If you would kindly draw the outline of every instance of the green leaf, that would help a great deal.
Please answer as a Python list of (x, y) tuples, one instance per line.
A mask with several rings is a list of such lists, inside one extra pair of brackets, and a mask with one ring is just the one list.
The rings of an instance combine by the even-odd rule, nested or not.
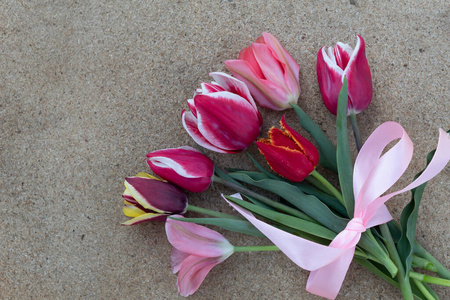
[(270, 179), (264, 179), (260, 180), (253, 178), (246, 174), (238, 173), (230, 173), (229, 176), (236, 180), (252, 185), (271, 192), (279, 196), (284, 199), (292, 205), (302, 211), (309, 216), (334, 232), (340, 232), (346, 227), (348, 220), (338, 217), (323, 203), (316, 197), (312, 195), (308, 195), (304, 193), (297, 187), (286, 182)]
[(219, 227), (227, 230), (254, 236), (261, 237), (265, 237), (259, 230), (246, 220), (240, 220), (221, 218), (183, 218), (169, 217), (172, 219), (180, 221), (194, 223), (198, 224), (211, 225)]
[(335, 172), (339, 171), (337, 167), (336, 152), (336, 148), (329, 139), (326, 135), (314, 121), (296, 104), (291, 104), (295, 111), (300, 121), (301, 127), (305, 129), (311, 136), (316, 142), (319, 147), (319, 160), (321, 165), (326, 168)]
[[(421, 200), (426, 184), (426, 182), (421, 185), (411, 190), (412, 196), (411, 200), (405, 207), (402, 212), (400, 219), (400, 224), (402, 231), (402, 235), (399, 241), (397, 246), (399, 255), (403, 265), (405, 269), (405, 278), (409, 276), (409, 272), (411, 268), (413, 258), (416, 227), (417, 218), (420, 204)], [(427, 159), (427, 167), (434, 155), (435, 149), (428, 154)], [(414, 177), (417, 178), (423, 171), (423, 170)]]
[(310, 185), (306, 184), (302, 182), (299, 182), (295, 183), (291, 183), (307, 194), (312, 195), (316, 197), (329, 207), (331, 208), (344, 217), (348, 217), (344, 206), (334, 197), (328, 194), (323, 192), (316, 188)]
[(337, 111), (336, 127), (337, 133), (337, 150), (336, 154), (338, 173), (340, 185), (346, 209), (350, 218), (352, 218), (354, 214), (353, 176), (353, 164), (351, 159), (347, 133), (347, 106), (348, 98), (347, 79), (344, 77), (343, 85), (339, 95)]
[(262, 208), (248, 202), (230, 196), (226, 196), (227, 199), (248, 210), (253, 213), (272, 221), (286, 226), (306, 233), (312, 235), (323, 238), (328, 240), (332, 240), (337, 234), (321, 225), (320, 225), (295, 217), (285, 214)]
[(281, 180), (281, 177), (272, 173), (268, 171), (262, 166), (258, 163), (254, 157), (248, 153), (247, 154), (254, 164), (257, 169), (264, 174), (269, 178), (273, 179), (277, 179)]

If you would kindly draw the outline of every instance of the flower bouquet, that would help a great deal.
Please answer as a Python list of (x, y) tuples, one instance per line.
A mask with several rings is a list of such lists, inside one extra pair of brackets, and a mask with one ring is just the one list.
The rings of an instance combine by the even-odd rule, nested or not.
[[(356, 115), (367, 108), (372, 99), (372, 81), (363, 38), (358, 36), (355, 48), (339, 42), (333, 47), (320, 49), (317, 61), (317, 77), (323, 101), (330, 112), (336, 115), (336, 143), (332, 142), (315, 122), (296, 104), (300, 93), (299, 66), (273, 35), (264, 32), (251, 46), (241, 51), (237, 60), (226, 60), (225, 65), (233, 76), (220, 72), (211, 73), (214, 82), (202, 83), (192, 99), (187, 100), (189, 111), (183, 111), (181, 117), (184, 128), (197, 144), (212, 151), (229, 154), (242, 152), (254, 142), (271, 170), (264, 167), (253, 156), (249, 156), (255, 166), (255, 170), (231, 169), (223, 170), (212, 162), (201, 150), (186, 146), (178, 148), (154, 151), (147, 155), (147, 162), (156, 177), (144, 172), (125, 179), (124, 205), (123, 213), (131, 218), (122, 225), (133, 225), (148, 221), (164, 221), (168, 240), (173, 246), (170, 261), (172, 271), (178, 274), (177, 287), (181, 295), (188, 296), (194, 293), (212, 268), (226, 259), (235, 252), (250, 251), (281, 251), (297, 265), (310, 272), (306, 288), (308, 292), (330, 299), (336, 299), (351, 262), (356, 262), (399, 289), (405, 299), (439, 299), (429, 284), (450, 286), (450, 272), (415, 240), (416, 223), (420, 202), (426, 183), (444, 169), (450, 158), (450, 135), (441, 129), (436, 149), (429, 154), (426, 160), (427, 165), (408, 186), (396, 191), (386, 193), (402, 176), (412, 159), (413, 143), (401, 125), (392, 121), (382, 124), (363, 142), (358, 129)], [(237, 211), (236, 216), (190, 205), (185, 192), (201, 193), (207, 189), (213, 181), (237, 191), (232, 195), (220, 195)], [(282, 115), (279, 128), (271, 127), (266, 138), (258, 138), (263, 121), (256, 104), (274, 110), (294, 109), (303, 128), (315, 144), (295, 131)], [(221, 234), (203, 225), (209, 225), (244, 234), (267, 238), (271, 243), (266, 246), (234, 246)], [(411, 190), (411, 199), (402, 212), (399, 222), (394, 221), (385, 204), (391, 197)], [(339, 188), (333, 185), (315, 169), (318, 164), (335, 173), (339, 181)], [(348, 119), (353, 130), (358, 154), (356, 160), (352, 161), (347, 133)], [(203, 218), (187, 218), (182, 215), (190, 211), (208, 215)]]

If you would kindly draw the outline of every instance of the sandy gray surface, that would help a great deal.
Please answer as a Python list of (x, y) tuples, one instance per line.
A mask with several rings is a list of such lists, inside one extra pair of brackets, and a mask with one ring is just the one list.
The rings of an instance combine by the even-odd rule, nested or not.
[[(334, 118), (321, 103), (315, 72), (316, 53), (320, 47), (342, 41), (354, 46), (356, 33), (365, 37), (374, 84), (374, 97), (369, 109), (358, 116), (364, 138), (382, 122), (393, 120), (402, 123), (415, 144), (414, 160), (399, 187), (404, 186), (424, 164), (424, 157), (436, 144), (438, 127), (449, 128), (449, 10), (446, 1), (208, 1), (5, 1), (0, 3), (0, 263), (0, 299), (177, 299), (176, 278), (169, 270), (170, 247), (161, 223), (124, 227), (119, 224), (128, 219), (122, 213), (123, 178), (149, 169), (144, 161), (146, 153), (159, 149), (194, 144), (182, 127), (179, 115), (201, 81), (210, 81), (209, 71), (225, 70), (222, 61), (234, 58), (265, 30), (274, 34), (301, 66), (300, 80), (302, 88), (299, 104), (335, 139)], [(308, 273), (298, 268), (280, 253), (237, 253), (213, 270), (192, 299), (319, 299), (304, 291)], [(418, 223), (418, 239), (438, 258), (448, 264), (450, 238), (448, 190), (449, 167), (428, 185)], [(338, 299), (400, 299), (400, 293), (359, 266), (352, 265)], [(190, 203), (227, 212), (232, 210), (219, 198), (219, 193), (231, 191), (216, 185), (201, 195), (189, 194)], [(224, 155), (208, 152), (218, 165), (252, 167), (245, 155)], [(224, 232), (234, 245), (265, 244), (264, 240)], [(397, 218), (410, 195), (393, 198), (388, 205)], [(277, 123), (282, 114), (262, 109), (265, 121), (263, 132)], [(450, 299), (450, 289), (437, 289), (441, 299)], [(287, 119), (295, 121), (294, 112), (286, 111)], [(249, 152), (257, 154), (253, 145)]]

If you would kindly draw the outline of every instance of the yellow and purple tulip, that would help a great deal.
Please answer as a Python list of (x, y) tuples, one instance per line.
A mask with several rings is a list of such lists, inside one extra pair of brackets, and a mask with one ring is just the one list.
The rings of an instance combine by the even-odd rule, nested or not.
[(328, 50), (324, 47), (319, 50), (317, 64), (317, 76), (320, 89), (324, 103), (330, 112), (336, 115), (338, 98), (345, 77), (347, 78), (348, 86), (348, 115), (353, 114), (357, 114), (366, 109), (371, 102), (373, 89), (370, 69), (365, 52), (365, 41), (357, 34), (357, 43), (354, 50), (349, 45), (338, 42), (334, 48), (329, 46)]
[(158, 150), (147, 154), (148, 159), (147, 162), (150, 167), (155, 174), (163, 179), (168, 181), (188, 191), (199, 193), (205, 191), (211, 183), (212, 177), (214, 173), (214, 163), (207, 157), (198, 150), (187, 146), (185, 147)]
[(236, 79), (229, 75), (219, 72), (215, 72), (208, 74), (214, 78), (215, 82), (209, 83), (202, 83), (201, 88), (196, 91), (194, 98), (187, 101), (191, 112), (183, 111), (181, 116), (184, 128), (197, 144), (216, 152), (225, 153), (234, 153), (243, 151), (246, 148), (258, 137), (262, 123), (262, 118), (250, 93), (246, 85), (241, 81)]
[(251, 46), (241, 51), (238, 60), (228, 60), (224, 62), (228, 70), (237, 78), (243, 81), (249, 87), (250, 91), (259, 105), (275, 110), (283, 110), (291, 107), (289, 103), (296, 104), (300, 94), (299, 73), (300, 67), (274, 36), (264, 31), (262, 35)]
[(139, 173), (133, 177), (129, 177), (125, 179), (125, 190), (122, 196), (124, 200), (123, 212), (126, 216), (134, 218), (122, 223), (122, 225), (133, 225), (148, 221), (165, 221), (169, 215), (176, 214), (185, 214), (187, 207), (187, 198), (183, 191), (176, 186), (145, 173)]
[(297, 182), (303, 181), (315, 168), (319, 159), (318, 149), (310, 142), (286, 124), (284, 115), (280, 123), (283, 130), (272, 127), (269, 131), (269, 139), (261, 139), (256, 142), (258, 148), (265, 158), (272, 170), (282, 176), (292, 181)]
[[(179, 294), (186, 297), (194, 293), (199, 287), (211, 269), (216, 265), (221, 263), (234, 253), (234, 248), (227, 239), (217, 232), (201, 225), (174, 220), (169, 218), (166, 223), (166, 232), (168, 240), (173, 246), (171, 257), (171, 268), (174, 274), (178, 273), (177, 287)], [(176, 215), (175, 217), (183, 217)]]

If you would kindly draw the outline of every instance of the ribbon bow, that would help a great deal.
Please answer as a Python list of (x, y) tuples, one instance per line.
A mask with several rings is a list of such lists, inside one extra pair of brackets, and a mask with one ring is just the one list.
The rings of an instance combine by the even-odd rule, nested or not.
[[(439, 142), (434, 156), (427, 168), (417, 179), (401, 190), (382, 196), (403, 174), (411, 161), (413, 152), (413, 143), (400, 124), (393, 122), (386, 122), (379, 126), (370, 136), (359, 153), (354, 166), (353, 185), (355, 200), (355, 211), (354, 216), (348, 223), (345, 229), (334, 238), (328, 247), (296, 236), (256, 219), (252, 213), (232, 203), (227, 202), (232, 206), (257, 228), (296, 264), (302, 268), (311, 271), (306, 288), (308, 292), (331, 299), (335, 299), (339, 291), (353, 257), (357, 245), (363, 232), (370, 228), (390, 221), (392, 217), (384, 203), (392, 197), (421, 185), (435, 176), (444, 168), (450, 159), (450, 136), (440, 128)], [(392, 141), (397, 139), (401, 139), (389, 151), (381, 155), (385, 147)]]

